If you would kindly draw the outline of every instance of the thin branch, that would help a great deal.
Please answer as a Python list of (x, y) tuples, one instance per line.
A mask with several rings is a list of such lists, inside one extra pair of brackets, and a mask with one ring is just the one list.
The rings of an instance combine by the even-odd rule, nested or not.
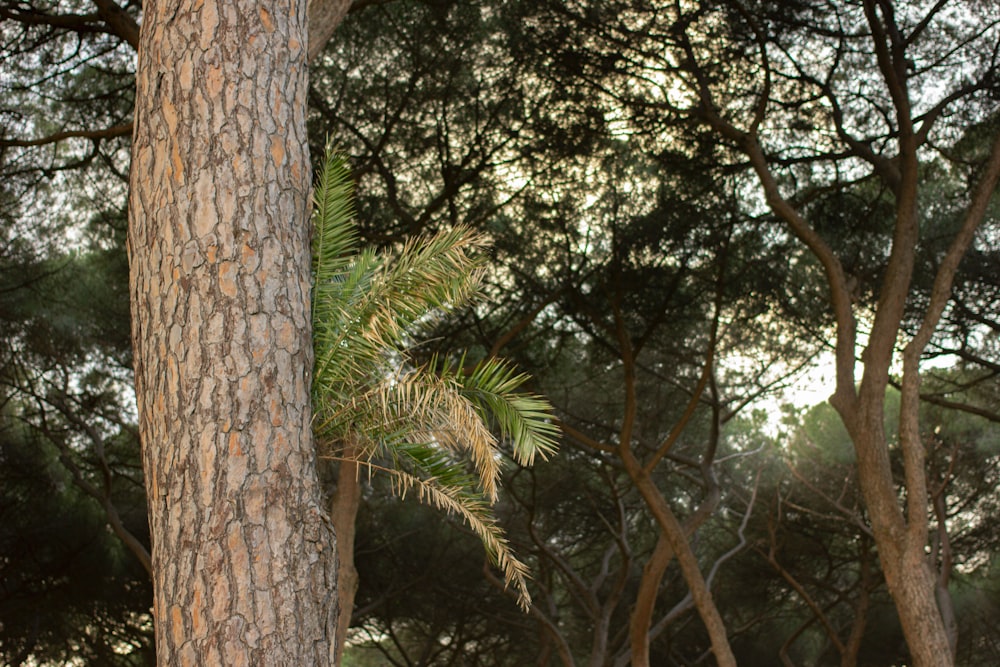
[(56, 143), (70, 139), (79, 138), (97, 141), (131, 134), (133, 126), (131, 121), (100, 130), (71, 130), (59, 132), (38, 139), (26, 140), (0, 139), (0, 147), (30, 147), (41, 146)]
[(98, 8), (98, 13), (114, 34), (120, 37), (137, 51), (139, 47), (139, 26), (135, 19), (113, 0), (93, 0)]

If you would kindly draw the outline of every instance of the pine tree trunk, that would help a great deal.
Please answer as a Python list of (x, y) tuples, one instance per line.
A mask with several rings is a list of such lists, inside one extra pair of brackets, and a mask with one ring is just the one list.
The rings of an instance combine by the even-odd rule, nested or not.
[(153, 545), (155, 631), (159, 665), (325, 665), (333, 662), (337, 596), (335, 542), (318, 483), (310, 422), (311, 329), (309, 307), (309, 231), (307, 218), (310, 171), (306, 138), (306, 0), (284, 3), (241, 0), (146, 0), (141, 33), (131, 178), (129, 246), (136, 388)]
[(899, 506), (899, 501), (892, 475), (883, 422), (884, 402), (873, 392), (863, 392), (855, 410), (841, 411), (855, 446), (858, 458), (859, 485), (863, 494), (884, 575), (897, 612), (915, 667), (945, 667), (953, 664), (950, 646), (936, 598), (936, 580), (925, 552), (927, 540), (927, 517), (911, 516), (907, 522)]
[(676, 559), (695, 606), (708, 634), (717, 665), (721, 667), (736, 667), (736, 660), (727, 636), (726, 627), (705, 579), (683, 528), (652, 480), (628, 448), (620, 448), (620, 456), (626, 471), (646, 503), (657, 522), (662, 535)]

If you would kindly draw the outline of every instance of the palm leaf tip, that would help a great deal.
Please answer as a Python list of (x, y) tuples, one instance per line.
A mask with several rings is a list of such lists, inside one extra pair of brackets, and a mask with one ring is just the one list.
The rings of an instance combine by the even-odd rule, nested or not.
[(409, 443), (401, 445), (400, 451), (413, 461), (419, 461), (425, 472), (432, 472), (430, 476), (422, 477), (398, 468), (386, 470), (393, 478), (393, 491), (402, 498), (411, 490), (415, 490), (419, 501), (460, 518), (480, 540), (489, 559), (503, 574), (506, 587), (513, 587), (516, 592), (518, 605), (527, 612), (532, 600), (528, 591), (529, 567), (517, 558), (503, 530), (492, 511), (492, 505), (476, 488), (476, 479), (465, 474), (461, 466), (441, 455), (441, 451), (433, 447)]
[(532, 466), (536, 455), (546, 459), (556, 451), (559, 431), (551, 405), (544, 399), (536, 395), (517, 391), (530, 377), (525, 374), (518, 374), (512, 366), (503, 360), (491, 358), (479, 363), (463, 381), (463, 389), (472, 400), (477, 403), (483, 413), (492, 417), (504, 438), (511, 442), (515, 459), (520, 465)]
[[(358, 235), (354, 219), (355, 214), (353, 194), (353, 184), (346, 156), (328, 147), (316, 181), (313, 196), (313, 230), (312, 247), (314, 284), (320, 286), (333, 280), (350, 263), (358, 242)], [(322, 291), (315, 289), (314, 294)]]

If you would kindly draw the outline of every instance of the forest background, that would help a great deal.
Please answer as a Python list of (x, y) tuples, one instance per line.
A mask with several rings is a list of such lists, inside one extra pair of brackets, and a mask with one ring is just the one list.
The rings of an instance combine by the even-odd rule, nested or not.
[[(314, 161), (329, 137), (350, 157), (362, 239), (389, 250), (420, 234), (467, 226), (491, 240), (484, 300), (445, 319), (411, 353), (415, 359), (505, 356), (533, 377), (531, 389), (553, 404), (562, 434), (558, 455), (527, 469), (510, 460), (496, 510), (516, 552), (530, 566), (532, 605), (523, 613), (464, 524), (392, 495), (384, 475), (365, 478), (355, 548), (360, 580), (344, 664), (453, 665), (1000, 665), (1000, 573), (997, 568), (1000, 392), (1000, 209), (1000, 17), (990, 0), (919, 2), (482, 2), (357, 0), (332, 40), (311, 62), (307, 117)], [(0, 519), (0, 656), (8, 664), (154, 664), (149, 532), (132, 381), (126, 215), (140, 3), (0, 2), (0, 170)], [(806, 405), (788, 393), (820, 365), (830, 368), (832, 404)], [(333, 494), (338, 463), (323, 462), (322, 478)]]

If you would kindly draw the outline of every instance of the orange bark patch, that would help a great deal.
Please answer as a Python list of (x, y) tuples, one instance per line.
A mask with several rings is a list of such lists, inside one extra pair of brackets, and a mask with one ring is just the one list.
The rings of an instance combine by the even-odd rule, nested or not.
[(216, 263), (218, 247), (213, 245), (208, 248), (206, 253), (208, 261), (211, 263)]
[(172, 102), (168, 99), (164, 99), (160, 110), (165, 123), (167, 124), (169, 137), (175, 135), (177, 124), (177, 114), (176, 109)]
[(200, 46), (205, 50), (212, 46), (216, 36), (216, 30), (219, 24), (219, 18), (216, 3), (202, 4), (200, 15), (201, 25), (201, 31)]
[(245, 243), (241, 246), (241, 260), (244, 265), (250, 264), (251, 260), (255, 257), (256, 251), (252, 247)]
[(175, 182), (182, 183), (183, 181), (184, 170), (179, 148), (175, 143), (172, 148), (172, 154), (171, 161), (173, 169), (172, 174)]
[[(235, 524), (229, 531), (227, 538), (227, 545), (232, 558), (233, 571), (239, 574), (247, 573), (250, 568), (250, 556), (241, 529)], [(229, 595), (224, 581), (220, 580), (217, 584), (215, 594), (218, 596)]]
[[(284, 455), (288, 450), (288, 440), (283, 431), (279, 430), (275, 432), (272, 444), (272, 448), (275, 453)], [(284, 463), (283, 456), (276, 457), (275, 462), (280, 465), (280, 464)]]
[[(283, 99), (282, 90), (280, 86), (276, 84), (272, 87), (272, 98), (274, 102), (273, 111), (273, 116), (276, 121), (281, 119), (282, 115), (282, 109)], [(278, 127), (278, 133), (283, 134), (284, 128), (279, 122)]]
[(269, 12), (265, 9), (261, 7), (260, 12), (261, 23), (267, 32), (274, 32), (274, 24)]
[(276, 137), (272, 137), (270, 150), (275, 166), (280, 166), (284, 160), (285, 150), (282, 141)]
[(223, 76), (221, 68), (210, 68), (206, 75), (206, 87), (211, 96), (215, 97), (221, 92), (223, 85)]
[(239, 379), (238, 400), (246, 404), (253, 405), (256, 409), (254, 398), (257, 380), (251, 373)]
[(193, 69), (191, 61), (186, 61), (181, 64), (178, 81), (183, 90), (190, 90), (193, 82)]
[(240, 442), (238, 432), (231, 432), (229, 437), (228, 450), (230, 455), (235, 456), (243, 456), (243, 451)]
[(191, 607), (192, 623), (192, 632), (195, 637), (204, 636), (206, 628), (202, 614), (202, 594), (200, 588), (195, 588)]
[(219, 221), (218, 214), (215, 204), (215, 198), (216, 184), (209, 170), (201, 170), (197, 175), (197, 180), (194, 187), (194, 196), (192, 200), (195, 204), (195, 214), (191, 222), (191, 234), (196, 237), (205, 237), (215, 231)]
[[(166, 390), (174, 395), (179, 394), (179, 372), (176, 357), (172, 355), (166, 358), (166, 379), (167, 383)], [(164, 396), (161, 392), (157, 399), (157, 411), (161, 414), (165, 414)]]
[(286, 320), (280, 326), (277, 337), (277, 343), (280, 348), (287, 350), (292, 350), (296, 339), (296, 330), (293, 324)]
[(171, 609), (171, 631), (173, 635), (174, 644), (179, 646), (182, 642), (184, 638), (183, 615), (182, 610), (180, 606), (175, 605)]
[(236, 297), (237, 293), (237, 285), (236, 281), (237, 271), (237, 265), (235, 262), (227, 261), (221, 263), (219, 267), (219, 287), (221, 292), (228, 297)]
[(212, 498), (212, 491), (214, 487), (213, 480), (215, 475), (216, 461), (214, 439), (215, 441), (215, 435), (211, 430), (207, 430), (201, 435), (199, 444), (202, 454), (199, 461), (200, 467), (199, 473), (201, 488), (201, 501), (206, 507), (211, 505)]

